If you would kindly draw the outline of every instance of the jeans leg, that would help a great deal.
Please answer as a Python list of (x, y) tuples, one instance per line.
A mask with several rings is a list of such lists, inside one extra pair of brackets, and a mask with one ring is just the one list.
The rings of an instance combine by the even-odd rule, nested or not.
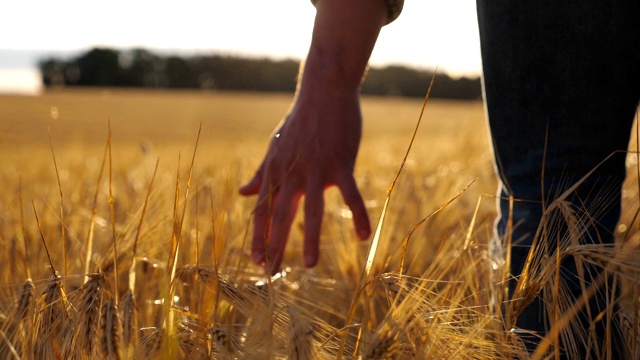
[[(493, 140), (496, 166), (502, 182), (498, 192), (504, 197), (512, 196), (523, 201), (515, 202), (512, 214), (515, 227), (511, 234), (514, 244), (511, 250), (511, 272), (517, 278), (520, 274), (543, 213), (543, 204), (579, 180), (613, 152), (627, 150), (630, 132), (640, 94), (640, 0), (477, 0), (483, 67), (483, 79), (488, 118)], [(569, 198), (574, 209), (599, 210), (598, 224), (580, 238), (582, 242), (613, 243), (615, 227), (620, 215), (620, 193), (625, 174), (625, 154), (617, 154), (606, 162)], [(539, 297), (518, 318), (516, 326), (544, 335), (547, 330), (543, 299)], [(577, 284), (578, 270), (573, 259), (567, 259), (561, 263), (561, 276), (570, 284)], [(496, 224), (498, 235), (504, 237), (509, 211), (509, 201), (499, 200), (500, 216)], [(585, 268), (587, 284), (599, 275), (600, 269)], [(604, 307), (597, 297), (590, 304), (592, 314), (598, 314)], [(535, 337), (524, 337), (529, 349), (533, 351), (539, 342)], [(601, 320), (596, 327), (598, 341), (604, 341), (605, 336)], [(577, 297), (582, 293), (580, 286), (576, 285), (569, 290)], [(579, 350), (583, 358), (596, 355), (584, 348)], [(585, 314), (581, 314), (584, 327), (590, 324)], [(547, 244), (551, 252), (555, 249), (555, 244)], [(610, 201), (606, 209), (602, 205), (605, 200)], [(619, 334), (613, 334), (614, 340), (619, 341)]]

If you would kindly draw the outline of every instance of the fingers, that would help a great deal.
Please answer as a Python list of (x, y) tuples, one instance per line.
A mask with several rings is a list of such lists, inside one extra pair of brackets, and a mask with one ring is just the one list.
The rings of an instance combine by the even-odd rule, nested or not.
[(268, 253), (265, 270), (272, 275), (279, 271), (285, 250), (291, 226), (296, 214), (300, 197), (300, 190), (299, 192), (293, 183), (284, 184), (273, 204), (273, 211), (271, 221), (271, 226), (270, 235), (268, 243)]
[(283, 184), (282, 188), (275, 190), (273, 185), (269, 186), (269, 182), (265, 181), (261, 187), (257, 205), (254, 214), (254, 227), (251, 250), (252, 260), (257, 263), (264, 265), (267, 272), (274, 275), (280, 268), (290, 228), (296, 213), (300, 197), (299, 192), (293, 184)]
[(251, 180), (240, 187), (239, 192), (241, 195), (246, 196), (255, 195), (260, 191), (262, 183), (264, 171), (264, 161), (259, 167), (254, 176)]
[[(309, 267), (316, 265), (319, 257), (320, 234), (324, 209), (324, 203), (323, 192), (326, 184), (320, 176), (307, 177), (308, 184), (303, 188), (301, 182), (290, 178), (276, 185), (264, 173), (264, 165), (261, 165), (253, 179), (240, 188), (240, 193), (244, 195), (259, 193), (257, 205), (254, 214), (254, 225), (251, 249), (251, 255), (254, 262), (265, 266), (265, 271), (273, 275), (280, 269), (291, 226), (298, 208), (299, 201), (304, 188), (305, 195), (304, 260), (304, 264)], [(370, 236), (371, 230), (369, 219), (363, 200), (351, 173), (344, 173), (336, 179), (335, 183), (339, 188), (346, 203), (353, 215), (353, 219), (356, 232), (361, 239), (366, 239)]]
[(277, 195), (274, 189), (271, 189), (267, 181), (261, 187), (253, 217), (254, 217), (254, 225), (251, 249), (251, 255), (254, 262), (258, 264), (264, 264), (266, 260), (265, 257), (265, 244), (268, 238), (269, 220), (271, 210), (274, 199)]
[(315, 266), (319, 258), (319, 252), (320, 234), (324, 209), (324, 201), (323, 194), (324, 186), (320, 181), (316, 181), (307, 186), (307, 190), (305, 195), (304, 212), (305, 216), (304, 239), (304, 260), (305, 266), (310, 267)]
[(371, 232), (371, 228), (367, 212), (361, 195), (357, 187), (355, 180), (351, 174), (347, 173), (342, 175), (337, 179), (336, 183), (340, 190), (345, 201), (345, 202), (352, 212), (355, 229), (360, 239), (367, 239)]

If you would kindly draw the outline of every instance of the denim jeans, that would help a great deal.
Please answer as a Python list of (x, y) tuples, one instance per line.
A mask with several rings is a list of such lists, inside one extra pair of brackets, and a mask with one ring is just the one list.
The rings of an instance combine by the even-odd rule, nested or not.
[[(496, 223), (498, 236), (504, 240), (506, 234), (510, 196), (516, 199), (511, 213), (514, 227), (510, 234), (513, 244), (511, 251), (511, 272), (516, 278), (520, 275), (543, 214), (543, 207), (579, 180), (611, 154), (615, 154), (605, 162), (567, 198), (574, 210), (582, 209), (597, 216), (597, 220), (579, 240), (584, 243), (614, 243), (614, 230), (620, 217), (620, 193), (625, 174), (625, 154), (615, 151), (626, 151), (634, 118), (640, 97), (640, 0), (477, 0), (483, 67), (483, 80), (488, 119), (494, 146), (495, 164), (501, 180), (499, 205), (500, 213)], [(549, 330), (549, 321), (544, 314), (544, 300), (540, 295), (518, 318), (516, 326), (543, 335)], [(598, 342), (605, 342), (604, 318), (591, 321), (604, 310), (602, 289), (589, 303), (591, 314), (585, 309), (578, 317), (586, 330), (594, 321)], [(579, 271), (573, 258), (567, 257), (561, 263), (561, 275), (575, 297), (583, 293), (577, 281)], [(602, 270), (590, 265), (583, 277), (587, 284), (598, 277)], [(600, 358), (589, 345), (578, 348), (580, 358)], [(522, 336), (529, 350), (534, 350), (540, 341), (536, 336)], [(611, 332), (614, 351), (624, 348), (619, 332)], [(567, 226), (555, 225), (555, 234), (561, 237), (569, 231)], [(550, 243), (559, 237), (539, 237)], [(552, 257), (556, 244), (547, 244)], [(614, 352), (614, 358), (623, 358), (622, 352)], [(570, 346), (563, 342), (561, 352)], [(610, 278), (605, 288), (614, 285)], [(511, 294), (516, 280), (510, 282)]]

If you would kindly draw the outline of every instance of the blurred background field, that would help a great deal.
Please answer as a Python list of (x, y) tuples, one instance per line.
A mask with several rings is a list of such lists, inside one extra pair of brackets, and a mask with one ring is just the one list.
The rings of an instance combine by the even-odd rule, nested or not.
[[(102, 89), (49, 90), (37, 97), (4, 95), (0, 97), (0, 142), (3, 184), (15, 188), (21, 178), (26, 204), (33, 198), (56, 198), (58, 192), (48, 135), (50, 131), (62, 179), (62, 190), (70, 196), (76, 188), (73, 184), (80, 180), (96, 182), (107, 136), (107, 123), (112, 122), (113, 166), (137, 186), (148, 183), (156, 158), (160, 158), (160, 174), (172, 178), (177, 170), (178, 156), (182, 155), (182, 172), (192, 151), (200, 123), (202, 132), (194, 169), (194, 187), (212, 187), (216, 197), (224, 195), (243, 211), (238, 231), (244, 231), (254, 200), (236, 196), (235, 187), (250, 178), (265, 153), (271, 131), (286, 113), (292, 97), (288, 94)], [(411, 200), (397, 209), (405, 223), (396, 225), (395, 231), (409, 231), (413, 224), (477, 178), (463, 199), (470, 206), (459, 206), (461, 216), (447, 217), (453, 220), (447, 227), (463, 226), (469, 221), (479, 194), (493, 194), (495, 185), (486, 126), (481, 102), (433, 100), (428, 105), (404, 174), (396, 191)], [(420, 114), (423, 100), (386, 97), (365, 97), (362, 101), (364, 132), (356, 173), (365, 198), (370, 205), (372, 222), (376, 221), (387, 189), (396, 173)], [(334, 200), (327, 205), (328, 214), (344, 211), (340, 197), (330, 192), (328, 196)], [(15, 208), (16, 192), (4, 192), (5, 209)], [(126, 194), (129, 201), (139, 201), (145, 190), (137, 187), (138, 193)], [(491, 213), (494, 200), (487, 200), (486, 212)], [(225, 189), (211, 179), (225, 179)], [(165, 191), (170, 195), (173, 184), (169, 182)], [(292, 232), (293, 242), (300, 233)], [(328, 238), (322, 245), (330, 246)], [(330, 226), (330, 215), (325, 223)]]
[[(11, 358), (13, 350), (24, 358), (55, 358), (56, 350), (64, 357), (87, 358), (98, 355), (110, 358), (311, 358), (336, 359), (340, 354), (367, 359), (453, 358), (476, 359), (527, 357), (516, 334), (497, 322), (491, 289), (499, 280), (501, 264), (489, 256), (486, 244), (492, 236), (496, 181), (482, 103), (478, 101), (429, 100), (414, 145), (393, 192), (368, 282), (364, 288), (361, 277), (370, 243), (357, 241), (349, 212), (337, 191), (327, 190), (319, 266), (307, 270), (302, 264), (303, 216), (294, 222), (281, 274), (269, 279), (250, 260), (247, 239), (255, 199), (239, 197), (236, 188), (251, 177), (263, 157), (272, 130), (288, 110), (292, 94), (74, 88), (49, 90), (38, 96), (0, 95), (0, 263), (5, 264), (0, 274), (0, 356)], [(364, 131), (355, 173), (373, 224), (377, 224), (388, 189), (398, 170), (421, 112), (422, 99), (364, 96), (362, 100)], [(636, 176), (630, 176), (624, 195), (626, 210), (619, 233), (633, 239), (633, 218), (637, 205)], [(105, 320), (111, 305), (119, 302), (117, 323), (109, 338)], [(65, 288), (57, 303), (45, 295), (57, 286)], [(58, 319), (43, 326), (43, 316), (56, 310)], [(111, 158), (105, 151), (111, 122)], [(349, 307), (358, 289), (364, 289), (354, 308)], [(135, 310), (127, 311), (127, 298), (137, 300)], [(100, 320), (87, 321), (92, 314), (101, 314)], [(61, 278), (51, 277), (52, 264)], [(194, 150), (200, 125), (201, 133), (194, 157)], [(103, 339), (118, 339), (107, 347)], [(630, 169), (638, 162), (629, 156)]]
[[(255, 199), (238, 197), (236, 188), (250, 177), (264, 155), (271, 131), (286, 112), (291, 100), (291, 94), (128, 90), (112, 89), (54, 89), (37, 96), (0, 95), (0, 182), (4, 185), (0, 197), (0, 258), (6, 265), (0, 276), (0, 315), (7, 317), (21, 293), (20, 284), (32, 277), (38, 295), (51, 272), (34, 213), (37, 213), (55, 267), (70, 294), (83, 291), (88, 237), (93, 237), (90, 272), (104, 273), (110, 297), (118, 298), (127, 291), (127, 268), (132, 265), (134, 238), (139, 237), (136, 251), (138, 277), (160, 272), (165, 274), (137, 285), (136, 294), (140, 301), (139, 328), (164, 329), (160, 314), (167, 314), (151, 304), (162, 296), (156, 291), (168, 282), (166, 273), (177, 222), (181, 239), (177, 268), (193, 266), (214, 267), (240, 281), (266, 280), (260, 268), (250, 263), (246, 238)], [(420, 276), (436, 257), (445, 258), (465, 236), (481, 194), (493, 194), (495, 187), (488, 137), (481, 102), (432, 100), (426, 109), (416, 142), (393, 194), (374, 271), (376, 275), (399, 268), (401, 242), (417, 222), (454, 198), (461, 190), (472, 184), (456, 202), (424, 224), (413, 236), (407, 255), (408, 274)], [(319, 266), (304, 270), (301, 259), (302, 217), (295, 222), (284, 263), (289, 279), (299, 288), (288, 301), (301, 304), (310, 320), (338, 327), (345, 326), (349, 302), (357, 286), (369, 242), (357, 242), (350, 220), (350, 214), (336, 190), (328, 190)], [(374, 224), (378, 221), (387, 189), (399, 168), (420, 113), (422, 100), (386, 97), (363, 97), (364, 134), (355, 174)], [(473, 234), (482, 247), (491, 234), (494, 198), (483, 199)], [(189, 196), (185, 197), (190, 162), (200, 124), (202, 131), (195, 156)], [(141, 222), (143, 205), (157, 158), (160, 163), (144, 218)], [(119, 250), (114, 258), (109, 200), (110, 191), (114, 200), (115, 236)], [(111, 175), (105, 151), (110, 120), (112, 131)], [(193, 315), (206, 301), (194, 295), (197, 305), (180, 303)], [(150, 349), (142, 355), (131, 345), (121, 347), (137, 357), (154, 357)], [(113, 265), (117, 256), (119, 288), (114, 291)], [(372, 307), (379, 317), (385, 311), (373, 303)], [(14, 330), (8, 334), (17, 338), (20, 332)], [(332, 357), (338, 349), (324, 351)]]

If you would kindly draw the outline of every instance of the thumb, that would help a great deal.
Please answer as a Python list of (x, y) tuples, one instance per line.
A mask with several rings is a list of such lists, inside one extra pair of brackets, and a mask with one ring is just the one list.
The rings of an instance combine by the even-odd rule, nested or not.
[(239, 193), (244, 196), (248, 196), (258, 194), (262, 183), (264, 170), (264, 161), (258, 169), (256, 173), (252, 179), (243, 185), (239, 189)]

